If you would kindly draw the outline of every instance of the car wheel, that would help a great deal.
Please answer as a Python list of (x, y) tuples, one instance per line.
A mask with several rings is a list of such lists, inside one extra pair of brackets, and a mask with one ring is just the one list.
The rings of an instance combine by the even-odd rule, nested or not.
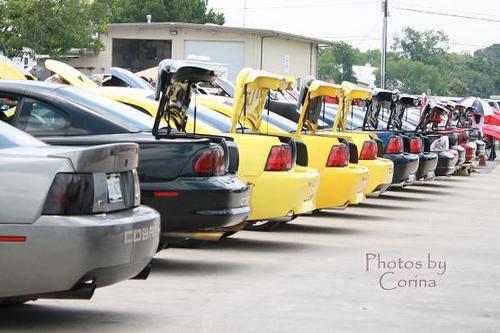
[(245, 230), (258, 231), (267, 231), (272, 229), (276, 226), (280, 224), (280, 222), (279, 221), (265, 220), (261, 220), (259, 221), (254, 221), (250, 222), (245, 226)]
[(289, 220), (281, 221), (280, 224), (286, 224), (293, 221), (294, 220), (300, 216), (298, 215), (293, 215)]

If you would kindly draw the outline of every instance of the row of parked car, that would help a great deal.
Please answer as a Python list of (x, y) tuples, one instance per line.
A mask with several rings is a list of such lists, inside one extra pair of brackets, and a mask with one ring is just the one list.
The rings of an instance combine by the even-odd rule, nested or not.
[[(366, 196), (376, 196), (393, 186), (402, 186), (471, 169), (474, 161), (484, 153), (484, 145), (476, 133), (462, 123), (452, 123), (453, 119), (468, 119), (458, 110), (430, 100), (418, 111), (419, 98), (384, 90), (372, 91), (347, 83), (337, 85), (310, 78), (302, 80), (300, 91), (295, 91), (293, 79), (247, 68), (240, 72), (234, 85), (222, 79), (207, 65), (185, 61), (163, 60), (158, 67), (154, 87), (144, 79), (123, 69), (115, 68), (96, 83), (71, 66), (49, 59), (44, 66), (55, 74), (42, 83), (2, 58), (0, 77), (0, 228), (0, 303), (19, 303), (40, 298), (90, 298), (96, 288), (130, 278), (145, 279), (151, 270), (150, 262), (155, 253), (169, 246), (194, 246), (228, 237), (241, 230), (269, 230), (304, 214), (314, 214), (322, 209), (341, 208), (362, 202)], [(435, 119), (444, 112), (450, 115), (444, 127)]]

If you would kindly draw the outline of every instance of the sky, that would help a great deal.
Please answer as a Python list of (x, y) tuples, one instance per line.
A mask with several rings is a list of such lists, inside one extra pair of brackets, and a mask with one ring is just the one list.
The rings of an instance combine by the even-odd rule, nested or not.
[[(362, 50), (381, 49), (382, 21), (381, 0), (208, 0), (208, 6), (225, 14), (227, 26), (270, 29), (334, 41), (344, 41)], [(457, 52), (472, 52), (477, 49), (486, 47), (494, 43), (500, 43), (500, 0), (476, 0), (472, 1), (454, 0), (388, 0), (389, 8), (388, 28), (389, 48), (392, 43), (392, 36), (406, 26), (410, 26), (419, 30), (435, 29), (444, 31), (450, 37), (450, 50)], [(474, 17), (480, 19), (472, 19), (423, 13), (417, 11), (435, 12), (453, 15)]]

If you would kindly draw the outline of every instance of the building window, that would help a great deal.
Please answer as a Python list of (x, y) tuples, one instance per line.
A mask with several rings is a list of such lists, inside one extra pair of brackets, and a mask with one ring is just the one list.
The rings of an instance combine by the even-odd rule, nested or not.
[(146, 69), (157, 66), (160, 61), (167, 58), (171, 58), (172, 52), (172, 40), (155, 40), (133, 39), (120, 39), (114, 38), (112, 42), (112, 66), (125, 68), (133, 72), (137, 72)]

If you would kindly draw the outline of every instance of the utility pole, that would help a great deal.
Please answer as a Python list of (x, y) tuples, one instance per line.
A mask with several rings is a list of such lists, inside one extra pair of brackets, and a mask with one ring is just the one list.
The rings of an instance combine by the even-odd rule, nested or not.
[(245, 28), (246, 22), (246, 14), (247, 4), (247, 0), (243, 0), (243, 28)]
[(381, 88), (385, 90), (386, 72), (386, 64), (387, 42), (387, 28), (388, 6), (388, 0), (382, 0), (383, 23), (382, 38), (381, 61), (380, 71), (381, 83)]

